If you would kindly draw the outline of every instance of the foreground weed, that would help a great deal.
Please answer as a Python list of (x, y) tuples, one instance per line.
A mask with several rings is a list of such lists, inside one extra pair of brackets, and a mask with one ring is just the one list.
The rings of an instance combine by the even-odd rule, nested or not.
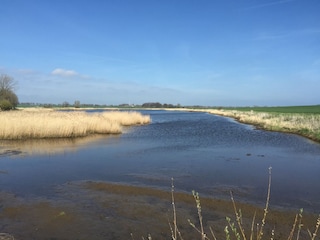
[(178, 238), (177, 239), (178, 235), (180, 239), (183, 240), (182, 236), (178, 228), (177, 221), (177, 217), (175, 204), (174, 193), (174, 180), (172, 177), (171, 192), (172, 203), (173, 219), (173, 228), (172, 226), (170, 222), (171, 221), (167, 221), (169, 222), (169, 226), (171, 231), (172, 240), (177, 240)]
[(311, 233), (311, 232), (308, 228), (308, 233), (310, 237), (311, 240), (315, 240), (315, 239), (317, 235), (318, 229), (319, 231), (320, 223), (320, 214), (319, 216), (316, 223), (315, 229), (313, 233)]
[[(256, 212), (255, 212), (251, 222), (251, 226), (248, 232), (245, 229), (243, 221), (243, 217), (241, 209), (238, 209), (232, 193), (230, 193), (235, 216), (235, 222), (232, 221), (230, 217), (226, 217), (227, 224), (224, 229), (225, 235), (225, 239), (228, 240), (234, 239), (239, 240), (259, 240), (266, 239), (275, 240), (275, 229), (271, 230), (270, 236), (265, 236), (265, 231), (264, 229), (267, 223), (266, 220), (269, 209), (270, 195), (271, 185), (272, 169), (270, 166), (269, 170), (269, 174), (268, 187), (266, 201), (261, 222), (256, 222)], [(192, 193), (195, 201), (197, 210), (199, 223), (197, 227), (189, 218), (188, 221), (190, 225), (195, 231), (199, 233), (201, 240), (208, 240), (210, 239), (217, 240), (212, 227), (209, 228), (211, 234), (210, 238), (205, 232), (204, 229), (202, 212), (199, 194), (193, 191)], [(302, 222), (303, 216), (303, 209), (302, 208), (298, 214), (295, 217), (292, 227), (287, 240), (291, 240), (296, 239), (296, 240), (305, 239), (301, 235), (304, 226)], [(314, 231), (312, 233), (308, 228), (307, 231), (310, 240), (315, 240), (317, 236), (318, 231), (320, 227), (320, 214), (317, 219)], [(172, 185), (172, 203), (175, 207), (174, 201), (173, 190), (173, 182)], [(176, 211), (174, 206), (174, 222), (176, 225)], [(176, 235), (172, 235), (172, 239), (176, 239)]]

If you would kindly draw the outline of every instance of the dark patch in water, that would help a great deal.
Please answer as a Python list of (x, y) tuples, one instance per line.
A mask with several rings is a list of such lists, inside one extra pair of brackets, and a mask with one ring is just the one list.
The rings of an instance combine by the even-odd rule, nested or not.
[(0, 152), (0, 157), (9, 156), (13, 156), (22, 154), (22, 151), (16, 150), (2, 150), (4, 151)]

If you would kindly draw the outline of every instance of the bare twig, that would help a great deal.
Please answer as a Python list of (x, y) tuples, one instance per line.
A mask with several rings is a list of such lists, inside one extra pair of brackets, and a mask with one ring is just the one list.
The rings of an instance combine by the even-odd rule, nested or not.
[(232, 192), (230, 190), (231, 199), (233, 204), (234, 212), (236, 217), (236, 221), (240, 230), (242, 236), (244, 240), (246, 240), (246, 238), (244, 230), (242, 224), (242, 219), (241, 212), (237, 210), (237, 209), (233, 196)]
[(296, 214), (294, 222), (290, 233), (288, 237), (288, 240), (292, 240), (293, 236), (296, 226), (298, 219), (298, 214)]
[(206, 239), (206, 234), (204, 233), (203, 222), (201, 210), (201, 207), (199, 195), (197, 192), (193, 191), (192, 193), (196, 202), (196, 204), (198, 212), (199, 224), (200, 224), (201, 238), (202, 240)]
[(264, 214), (262, 219), (260, 228), (258, 232), (257, 239), (257, 240), (261, 240), (263, 235), (263, 229), (265, 225), (266, 221), (266, 218), (268, 211), (269, 204), (270, 198), (271, 182), (272, 168), (273, 167), (269, 167), (269, 174), (268, 189), (266, 203), (264, 210)]
[(256, 210), (255, 212), (252, 220), (251, 231), (250, 236), (250, 240), (253, 240), (254, 230), (255, 220), (256, 214)]
[[(177, 227), (176, 210), (175, 206), (174, 191), (174, 180), (172, 177), (171, 182), (171, 196), (172, 200), (173, 216), (173, 225), (174, 229), (175, 230), (171, 230), (172, 234), (172, 239), (175, 240), (177, 239)], [(170, 227), (172, 229), (171, 224)]]
[(315, 229), (313, 233), (312, 234), (308, 228), (308, 232), (311, 239), (312, 240), (314, 240), (316, 238), (318, 230), (319, 230), (320, 224), (320, 214), (319, 216), (316, 223)]

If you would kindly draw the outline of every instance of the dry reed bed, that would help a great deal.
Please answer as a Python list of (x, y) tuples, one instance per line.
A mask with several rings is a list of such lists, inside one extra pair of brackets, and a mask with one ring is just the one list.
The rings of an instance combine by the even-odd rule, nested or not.
[(286, 132), (297, 133), (307, 137), (315, 140), (320, 141), (320, 114), (309, 114), (287, 113), (274, 113), (247, 111), (228, 110), (224, 110), (204, 109), (205, 110), (198, 110), (210, 113), (234, 118), (241, 122), (246, 123), (252, 124), (263, 128), (264, 129), (275, 131), (281, 131)]
[(92, 134), (118, 134), (122, 132), (122, 126), (137, 125), (150, 123), (150, 117), (136, 112), (117, 112), (119, 111), (109, 112), (93, 113), (74, 111), (67, 112), (57, 111), (32, 111), (20, 111), (0, 112), (0, 139), (8, 139), (13, 140), (17, 139), (40, 138), (56, 138), (83, 137)]

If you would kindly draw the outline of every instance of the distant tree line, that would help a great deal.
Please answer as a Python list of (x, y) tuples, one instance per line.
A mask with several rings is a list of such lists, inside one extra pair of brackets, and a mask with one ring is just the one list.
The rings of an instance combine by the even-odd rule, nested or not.
[(5, 74), (1, 74), (0, 77), (0, 110), (4, 111), (14, 109), (16, 108), (19, 102), (18, 98), (14, 91), (17, 83), (15, 82), (13, 78)]
[(150, 102), (146, 103), (143, 103), (141, 106), (141, 107), (146, 108), (172, 108), (181, 107), (180, 104), (175, 105), (171, 104), (165, 104), (167, 103), (162, 104), (158, 102)]
[(22, 107), (35, 107), (56, 108), (67, 108), (71, 107), (78, 108), (107, 108), (105, 107), (114, 108), (178, 108), (182, 106), (179, 104), (175, 105), (171, 104), (165, 104), (167, 103), (162, 104), (158, 102), (151, 102), (143, 103), (142, 105), (128, 104), (111, 105), (101, 104), (90, 104), (82, 103), (81, 104), (79, 100), (75, 100), (74, 104), (68, 103), (70, 102), (65, 101), (60, 104), (44, 103), (34, 103), (28, 102), (20, 103), (19, 106)]

